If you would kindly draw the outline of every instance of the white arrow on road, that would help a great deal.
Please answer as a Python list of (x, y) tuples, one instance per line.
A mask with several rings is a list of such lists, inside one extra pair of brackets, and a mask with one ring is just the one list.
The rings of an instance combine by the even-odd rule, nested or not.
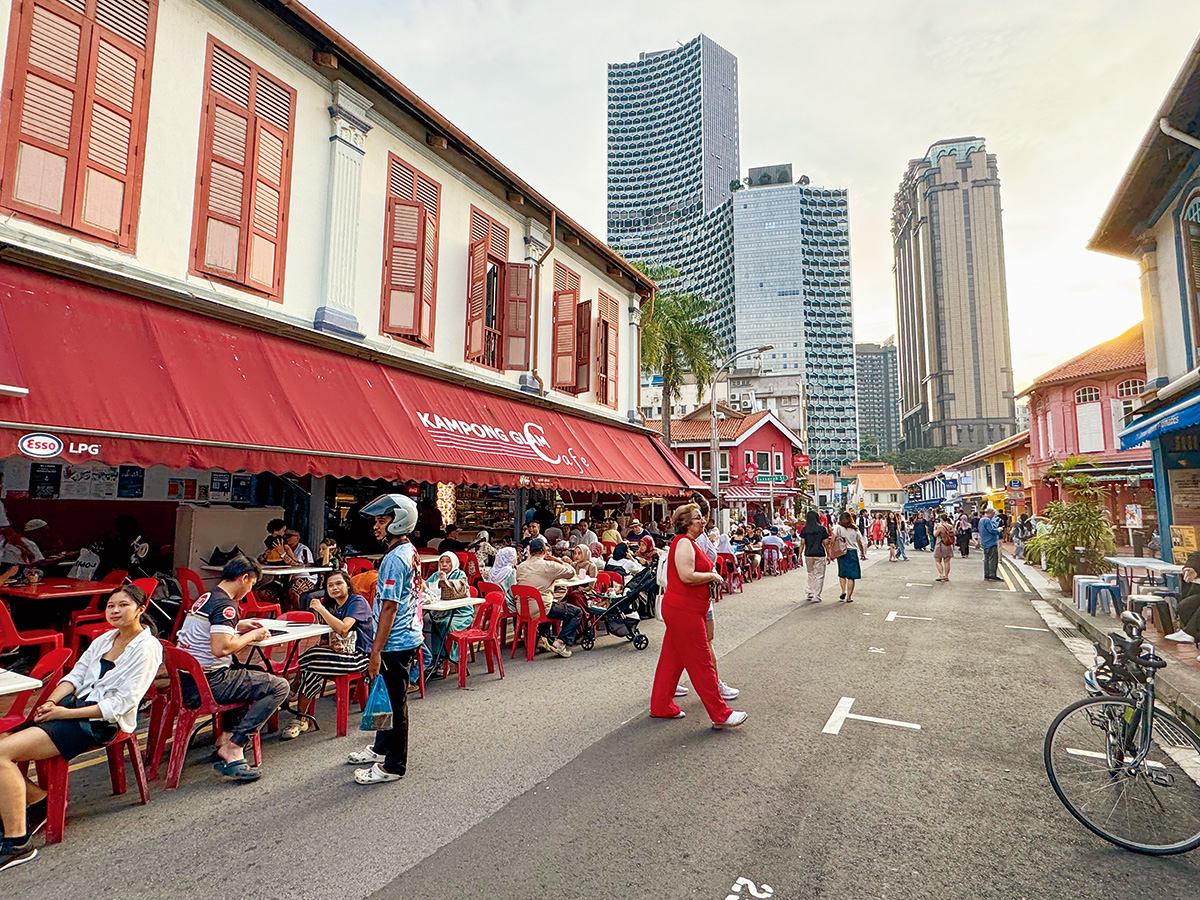
[(933, 621), (933, 619), (929, 617), (923, 617), (902, 615), (898, 614), (898, 611), (890, 611), (885, 620), (885, 622), (892, 622), (897, 619), (905, 619), (916, 620)]
[(849, 713), (855, 698), (842, 697), (839, 701), (821, 733), (838, 735), (846, 720), (850, 719), (917, 730), (921, 730), (921, 726), (918, 724)]

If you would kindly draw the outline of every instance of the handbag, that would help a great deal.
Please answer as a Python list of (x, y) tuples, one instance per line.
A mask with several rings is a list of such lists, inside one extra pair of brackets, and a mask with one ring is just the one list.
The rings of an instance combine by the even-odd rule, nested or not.
[(823, 543), (826, 556), (830, 559), (838, 559), (845, 555), (848, 551), (848, 542), (844, 536), (835, 534), (826, 539)]
[(360, 726), (360, 730), (367, 731), (391, 730), (393, 726), (393, 710), (384, 679), (381, 674), (376, 676), (369, 695), (367, 703), (363, 710)]
[(237, 556), (243, 555), (242, 550), (236, 545), (229, 551), (221, 551), (218, 547), (214, 547), (209, 559), (205, 561), (207, 565), (216, 566), (223, 566), (230, 560)]

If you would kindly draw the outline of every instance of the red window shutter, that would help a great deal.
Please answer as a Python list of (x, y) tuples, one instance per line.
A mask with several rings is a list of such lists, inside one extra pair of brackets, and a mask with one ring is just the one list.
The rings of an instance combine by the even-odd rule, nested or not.
[(618, 366), (618, 344), (616, 323), (606, 322), (607, 335), (606, 340), (607, 359), (606, 368), (608, 377), (606, 394), (601, 401), (611, 408), (617, 408)]
[(247, 240), (244, 224), (247, 214), (247, 190), (250, 168), (250, 122), (248, 116), (214, 96), (210, 100), (207, 119), (209, 128), (201, 161), (200, 202), (201, 213), (197, 263), (206, 270), (235, 279), (242, 278), (242, 261)]
[(420, 325), (418, 336), (422, 343), (428, 346), (432, 346), (432, 332), (436, 292), (437, 224), (436, 216), (422, 205), (423, 229), (421, 239), (422, 265), (420, 283)]
[(579, 302), (576, 308), (576, 346), (575, 379), (574, 389), (578, 394), (588, 391), (590, 380), (591, 340), (591, 300)]
[(574, 389), (576, 378), (576, 310), (578, 302), (578, 292), (571, 290), (563, 290), (554, 292), (553, 304), (553, 387)]
[(597, 401), (615, 409), (617, 405), (618, 363), (618, 328), (619, 306), (614, 298), (601, 291), (598, 295), (598, 304), (599, 320), (598, 333), (604, 335), (597, 349), (599, 356), (598, 363), (603, 374), (597, 389)]
[(529, 367), (531, 319), (532, 308), (531, 299), (531, 265), (524, 263), (505, 263), (505, 294), (502, 320), (503, 368), (510, 370), (524, 370)]
[(484, 321), (487, 293), (487, 240), (482, 238), (472, 241), (469, 248), (466, 357), (469, 361), (482, 357), (484, 352)]
[(288, 147), (285, 133), (276, 130), (259, 118), (256, 123), (255, 138), (255, 158), (252, 187), (247, 272), (247, 282), (271, 293), (277, 293), (282, 269), (282, 238), (286, 205), (284, 201), (284, 177)]
[(424, 241), (424, 216), (421, 204), (389, 196), (387, 203), (388, 212), (387, 235), (388, 257), (387, 285), (383, 329), (385, 333), (408, 337), (419, 335), (421, 330), (421, 263)]

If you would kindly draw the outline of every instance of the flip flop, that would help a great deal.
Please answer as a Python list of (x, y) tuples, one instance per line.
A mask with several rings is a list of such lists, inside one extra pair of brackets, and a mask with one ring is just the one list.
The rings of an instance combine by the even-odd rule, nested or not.
[(214, 765), (214, 769), (220, 774), (236, 781), (242, 781), (246, 782), (258, 780), (261, 776), (261, 770), (252, 766), (243, 759), (231, 762), (222, 761)]

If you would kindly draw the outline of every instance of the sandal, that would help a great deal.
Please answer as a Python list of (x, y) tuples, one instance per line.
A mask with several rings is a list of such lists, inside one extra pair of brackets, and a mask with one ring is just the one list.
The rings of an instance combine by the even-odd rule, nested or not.
[(309, 726), (308, 719), (297, 717), (280, 729), (279, 734), (280, 740), (285, 741), (294, 739), (308, 730)]
[(352, 752), (347, 756), (346, 763), (356, 765), (368, 765), (372, 763), (382, 763), (385, 759), (384, 755), (375, 753), (373, 747), (369, 746), (361, 750)]
[(214, 769), (220, 774), (231, 778), (236, 781), (242, 781), (246, 782), (258, 780), (261, 776), (261, 770), (251, 765), (244, 759), (228, 762), (222, 761), (214, 765)]
[(402, 776), (388, 772), (382, 768), (381, 764), (376, 763), (369, 768), (356, 770), (354, 778), (355, 782), (362, 785), (385, 783), (400, 780)]

